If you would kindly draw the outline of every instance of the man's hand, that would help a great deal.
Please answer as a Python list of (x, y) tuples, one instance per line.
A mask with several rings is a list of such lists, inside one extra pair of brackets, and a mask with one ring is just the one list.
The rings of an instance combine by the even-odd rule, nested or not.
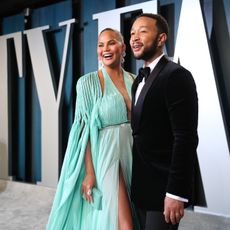
[(170, 198), (166, 196), (165, 198), (164, 205), (164, 209), (165, 221), (168, 223), (176, 224), (180, 222), (181, 219), (184, 215), (184, 202), (171, 198)]

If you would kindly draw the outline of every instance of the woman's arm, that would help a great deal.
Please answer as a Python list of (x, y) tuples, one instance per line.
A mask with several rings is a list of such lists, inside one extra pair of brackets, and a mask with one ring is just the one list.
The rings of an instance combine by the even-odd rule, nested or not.
[(93, 200), (92, 194), (88, 191), (92, 191), (92, 189), (96, 184), (96, 179), (93, 164), (91, 150), (90, 139), (87, 144), (85, 155), (85, 159), (84, 160), (85, 164), (86, 174), (82, 184), (82, 190), (84, 194), (87, 201), (92, 202)]

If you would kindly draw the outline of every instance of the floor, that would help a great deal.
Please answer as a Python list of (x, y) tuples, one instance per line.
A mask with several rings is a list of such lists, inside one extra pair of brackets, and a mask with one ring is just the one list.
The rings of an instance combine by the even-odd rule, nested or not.
[(53, 197), (55, 193), (55, 189), (41, 187), (41, 186), (22, 183), (0, 180), (0, 230), (41, 230), (45, 229), (45, 228), (52, 203)]
[[(34, 185), (10, 181), (0, 180), (0, 230), (44, 230), (47, 222), (50, 210), (52, 205), (52, 201), (55, 193), (55, 189), (44, 187), (38, 185)], [(230, 218), (226, 218), (217, 216), (195, 213), (191, 211), (186, 211), (183, 219), (180, 225), (179, 230), (230, 230)]]

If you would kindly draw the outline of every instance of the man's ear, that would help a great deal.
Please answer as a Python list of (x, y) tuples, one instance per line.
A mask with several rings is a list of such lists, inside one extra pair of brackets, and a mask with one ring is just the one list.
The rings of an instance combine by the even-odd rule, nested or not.
[(159, 33), (158, 40), (158, 46), (164, 46), (165, 43), (167, 39), (167, 35), (165, 33), (161, 33), (160, 35)]

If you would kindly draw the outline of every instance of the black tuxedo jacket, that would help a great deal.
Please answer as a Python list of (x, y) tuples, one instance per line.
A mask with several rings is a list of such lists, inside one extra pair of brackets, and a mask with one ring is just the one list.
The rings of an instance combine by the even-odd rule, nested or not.
[(137, 78), (134, 82), (132, 89), (132, 117), (131, 122), (133, 133), (134, 142), (133, 147), (133, 169), (131, 191), (131, 197), (136, 206), (142, 209), (162, 211), (164, 206), (164, 199), (167, 192), (187, 199), (192, 200), (194, 165), (196, 157), (196, 150), (198, 142), (197, 128), (198, 116), (198, 102), (195, 83), (190, 72), (181, 66), (162, 57), (148, 78), (140, 94), (136, 105), (134, 105), (136, 91), (138, 84)]

